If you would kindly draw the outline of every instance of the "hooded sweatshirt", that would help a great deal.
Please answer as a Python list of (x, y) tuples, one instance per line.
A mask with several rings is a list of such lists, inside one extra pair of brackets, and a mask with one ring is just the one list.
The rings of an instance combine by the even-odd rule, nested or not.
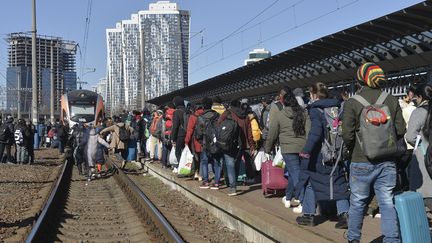
[[(297, 136), (294, 134), (293, 127), (294, 114), (291, 107), (285, 106), (281, 112), (276, 112), (270, 122), (270, 126), (271, 128), (268, 133), (267, 141), (265, 144), (265, 152), (270, 153), (273, 149), (273, 147), (276, 143), (277, 139), (279, 139), (279, 143), (281, 147), (281, 153), (300, 153), (302, 150), (306, 142), (306, 134), (302, 136)], [(306, 121), (307, 116), (306, 111), (304, 115)]]

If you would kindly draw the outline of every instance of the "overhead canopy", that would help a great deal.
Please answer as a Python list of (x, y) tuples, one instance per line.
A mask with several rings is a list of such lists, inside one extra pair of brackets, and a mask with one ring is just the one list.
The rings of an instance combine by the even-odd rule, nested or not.
[(190, 101), (196, 101), (206, 96), (210, 97), (219, 96), (224, 100), (242, 97), (252, 97), (274, 92), (284, 85), (292, 87), (306, 87), (318, 81), (330, 84), (353, 79), (356, 68), (365, 62), (375, 62), (383, 68), (386, 73), (390, 73), (408, 69), (412, 69), (432, 64), (432, 0), (428, 0), (399, 11), (324, 37), (283, 52), (256, 63), (241, 67), (206, 80), (148, 101), (154, 104), (163, 104), (171, 100), (175, 96), (179, 95)]

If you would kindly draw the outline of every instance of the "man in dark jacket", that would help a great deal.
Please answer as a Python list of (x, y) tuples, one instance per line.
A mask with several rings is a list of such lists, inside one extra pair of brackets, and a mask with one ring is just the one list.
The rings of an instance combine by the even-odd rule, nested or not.
[[(370, 189), (374, 188), (375, 193), (379, 202), (381, 215), (381, 227), (385, 242), (400, 242), (399, 236), (398, 221), (393, 201), (394, 194), (393, 191), (396, 185), (396, 167), (394, 158), (389, 158), (379, 161), (369, 161), (362, 151), (358, 140), (359, 131), (359, 127), (363, 105), (355, 99), (351, 98), (345, 102), (344, 109), (344, 114), (342, 126), (343, 131), (342, 135), (345, 143), (351, 154), (350, 176), (351, 202), (349, 213), (349, 221), (348, 240), (351, 242), (360, 242), (364, 213), (369, 201), (370, 193)], [(384, 72), (379, 66), (373, 63), (365, 63), (357, 70), (357, 78), (359, 83), (362, 87), (358, 94), (371, 104), (375, 104), (378, 98), (381, 94), (380, 86), (385, 80)], [(402, 116), (402, 112), (397, 99), (390, 95), (385, 99), (384, 104), (388, 106), (396, 131), (396, 136), (400, 138), (404, 135), (406, 126)]]
[(236, 165), (241, 158), (241, 156), (247, 149), (249, 145), (252, 156), (255, 152), (255, 146), (251, 129), (250, 121), (247, 116), (246, 110), (242, 110), (240, 101), (237, 99), (232, 101), (228, 110), (223, 113), (219, 119), (218, 124), (222, 124), (223, 121), (227, 119), (232, 119), (237, 123), (238, 127), (238, 137), (237, 141), (233, 141), (230, 151), (224, 151), (222, 158), (213, 158), (216, 160), (222, 160), (225, 168), (226, 168), (226, 175), (228, 175), (228, 181), (230, 189), (229, 196), (233, 196), (237, 195), (236, 184)]
[[(185, 146), (186, 126), (184, 117), (185, 115), (185, 109), (184, 100), (181, 96), (178, 96), (174, 97), (173, 102), (175, 106), (175, 110), (173, 118), (173, 124), (171, 136), (172, 144), (175, 148), (175, 152), (177, 160), (180, 161), (181, 154), (183, 149)], [(177, 174), (177, 169), (178, 165), (175, 165), (174, 168), (173, 172)]]
[(29, 161), (29, 151), (28, 149), (31, 145), (31, 131), (29, 126), (27, 126), (25, 121), (21, 119), (20, 119), (17, 124), (16, 129), (14, 133), (17, 153), (17, 157), (16, 159), (18, 164), (27, 164)]

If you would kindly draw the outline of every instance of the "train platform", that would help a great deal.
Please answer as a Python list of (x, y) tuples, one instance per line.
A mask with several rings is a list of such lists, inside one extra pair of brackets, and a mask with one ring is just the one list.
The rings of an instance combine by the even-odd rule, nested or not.
[[(347, 230), (335, 229), (336, 221), (331, 221), (318, 215), (318, 225), (314, 227), (305, 227), (297, 225), (295, 219), (299, 215), (284, 207), (281, 201), (281, 197), (270, 197), (266, 198), (263, 196), (260, 184), (251, 185), (238, 187), (239, 195), (233, 197), (227, 196), (228, 190), (226, 186), (222, 186), (220, 190), (200, 189), (199, 182), (190, 178), (179, 178), (168, 169), (163, 169), (160, 163), (146, 163), (145, 166), (147, 173), (158, 178), (175, 190), (179, 191), (199, 205), (205, 207), (214, 215), (223, 221), (227, 227), (238, 231), (244, 235), (248, 241), (255, 242), (346, 242), (346, 236)], [(365, 217), (362, 233), (362, 242), (381, 242), (380, 218)]]

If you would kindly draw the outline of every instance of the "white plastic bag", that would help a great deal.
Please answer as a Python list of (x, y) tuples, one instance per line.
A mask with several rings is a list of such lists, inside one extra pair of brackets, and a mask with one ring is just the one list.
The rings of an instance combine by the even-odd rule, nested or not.
[(146, 140), (146, 150), (147, 154), (149, 154), (151, 150), (151, 139), (150, 138)]
[(285, 164), (281, 151), (281, 149), (278, 145), (276, 148), (276, 153), (273, 159), (272, 165), (275, 167), (285, 168)]
[(178, 174), (181, 175), (187, 176), (191, 174), (191, 172), (193, 161), (193, 155), (187, 145), (185, 148), (183, 149), (179, 164), (178, 170)]
[(261, 169), (262, 162), (263, 164), (267, 159), (265, 155), (264, 148), (261, 148), (256, 155), (254, 159), (255, 169), (258, 171), (262, 170)]
[(169, 161), (170, 165), (178, 165), (178, 161), (175, 154), (175, 146), (173, 146), (170, 153), (169, 157)]

